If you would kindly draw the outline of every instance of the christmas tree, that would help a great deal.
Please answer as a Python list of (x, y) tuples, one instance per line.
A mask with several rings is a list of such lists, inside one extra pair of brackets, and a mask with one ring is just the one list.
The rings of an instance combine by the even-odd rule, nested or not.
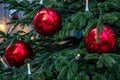
[[(11, 12), (10, 15), (11, 21), (5, 25), (11, 25), (6, 34), (2, 29), (0, 32), (0, 38), (5, 39), (0, 42), (0, 53), (1, 59), (0, 57), (1, 62), (0, 69), (0, 80), (120, 80), (120, 35), (120, 0), (62, 0), (2, 0), (0, 5), (8, 5), (4, 8)], [(22, 27), (23, 29), (13, 33), (13, 32), (16, 27)], [(28, 32), (24, 31), (26, 27), (32, 29)], [(10, 58), (14, 58), (20, 62), (14, 61)], [(19, 17), (19, 14), (22, 14), (22, 17)], [(19, 51), (16, 54), (15, 51)], [(41, 27), (44, 28), (46, 29), (41, 29)]]

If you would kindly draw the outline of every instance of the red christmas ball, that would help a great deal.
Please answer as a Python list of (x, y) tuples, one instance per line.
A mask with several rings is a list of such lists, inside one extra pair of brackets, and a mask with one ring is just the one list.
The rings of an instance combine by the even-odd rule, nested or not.
[(34, 23), (34, 27), (37, 31), (38, 33), (45, 36), (49, 36), (54, 34), (59, 31), (62, 27), (62, 21), (60, 16), (56, 10), (52, 8), (41, 8), (37, 13), (34, 18), (33, 23)]
[(26, 58), (34, 59), (33, 58), (33, 52), (30, 46), (26, 43), (22, 41), (18, 40), (12, 45), (7, 46), (7, 47), (4, 53), (4, 59), (9, 66), (14, 66), (19, 67), (23, 65)]
[(98, 53), (102, 54), (100, 53), (111, 52), (113, 50), (117, 41), (116, 39), (116, 35), (112, 29), (108, 26), (107, 25), (103, 25), (103, 30), (99, 33), (98, 40), (99, 38), (100, 42), (96, 43), (96, 41), (97, 35), (96, 37), (97, 27), (96, 26), (91, 29), (84, 38), (84, 41), (85, 45), (87, 48), (89, 52)]

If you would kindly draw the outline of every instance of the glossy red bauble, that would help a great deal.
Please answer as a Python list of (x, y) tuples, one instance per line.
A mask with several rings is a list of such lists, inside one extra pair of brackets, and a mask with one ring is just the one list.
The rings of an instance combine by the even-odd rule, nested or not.
[(88, 48), (89, 52), (98, 53), (102, 54), (100, 53), (110, 52), (114, 49), (116, 42), (117, 42), (115, 33), (114, 32), (109, 26), (105, 25), (103, 25), (103, 29), (102, 32), (100, 32), (98, 37), (100, 41), (101, 42), (96, 43), (96, 40), (97, 36), (96, 38), (97, 27), (96, 26), (92, 28), (84, 38), (84, 42), (86, 47)]
[(34, 27), (37, 31), (38, 33), (45, 36), (49, 36), (54, 34), (60, 30), (62, 26), (62, 23), (61, 18), (57, 11), (51, 8), (41, 8), (37, 13), (34, 18), (33, 23), (34, 23)]
[(30, 46), (26, 43), (22, 41), (17, 40), (13, 45), (11, 45), (7, 46), (7, 47), (4, 53), (4, 59), (9, 66), (14, 66), (19, 67), (23, 65), (26, 58), (27, 58), (33, 59), (33, 52)]

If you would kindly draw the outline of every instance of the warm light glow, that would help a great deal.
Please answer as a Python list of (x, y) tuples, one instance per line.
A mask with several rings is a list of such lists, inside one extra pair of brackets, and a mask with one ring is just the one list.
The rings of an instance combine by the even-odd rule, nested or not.
[(1, 56), (0, 57), (0, 61), (3, 62), (3, 60)]
[(36, 37), (33, 36), (31, 36), (31, 40), (32, 40)]
[(88, 2), (88, 0), (85, 1)]
[(77, 54), (77, 57), (80, 57), (80, 54)]
[(6, 27), (2, 24), (0, 24), (0, 31), (5, 32), (6, 32)]

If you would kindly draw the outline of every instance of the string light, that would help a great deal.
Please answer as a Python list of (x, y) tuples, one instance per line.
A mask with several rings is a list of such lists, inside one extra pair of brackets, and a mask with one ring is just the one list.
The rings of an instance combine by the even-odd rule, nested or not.
[(80, 54), (76, 54), (78, 55), (74, 58), (77, 60), (81, 59), (80, 58)]
[(64, 2), (71, 2), (71, 0), (64, 0)]
[(39, 0), (41, 1), (39, 3), (43, 5), (43, 0)]
[(89, 0), (86, 0), (86, 4), (85, 11), (89, 11)]
[(30, 67), (30, 63), (27, 63), (28, 75), (28, 80), (33, 80), (32, 77), (32, 75)]
[(10, 34), (12, 33), (14, 26), (13, 26), (9, 28), (7, 33)]
[(8, 69), (8, 66), (2, 58), (0, 55), (0, 60), (6, 69), (7, 67)]
[(35, 39), (35, 36), (31, 36), (30, 40), (31, 38), (31, 40)]

